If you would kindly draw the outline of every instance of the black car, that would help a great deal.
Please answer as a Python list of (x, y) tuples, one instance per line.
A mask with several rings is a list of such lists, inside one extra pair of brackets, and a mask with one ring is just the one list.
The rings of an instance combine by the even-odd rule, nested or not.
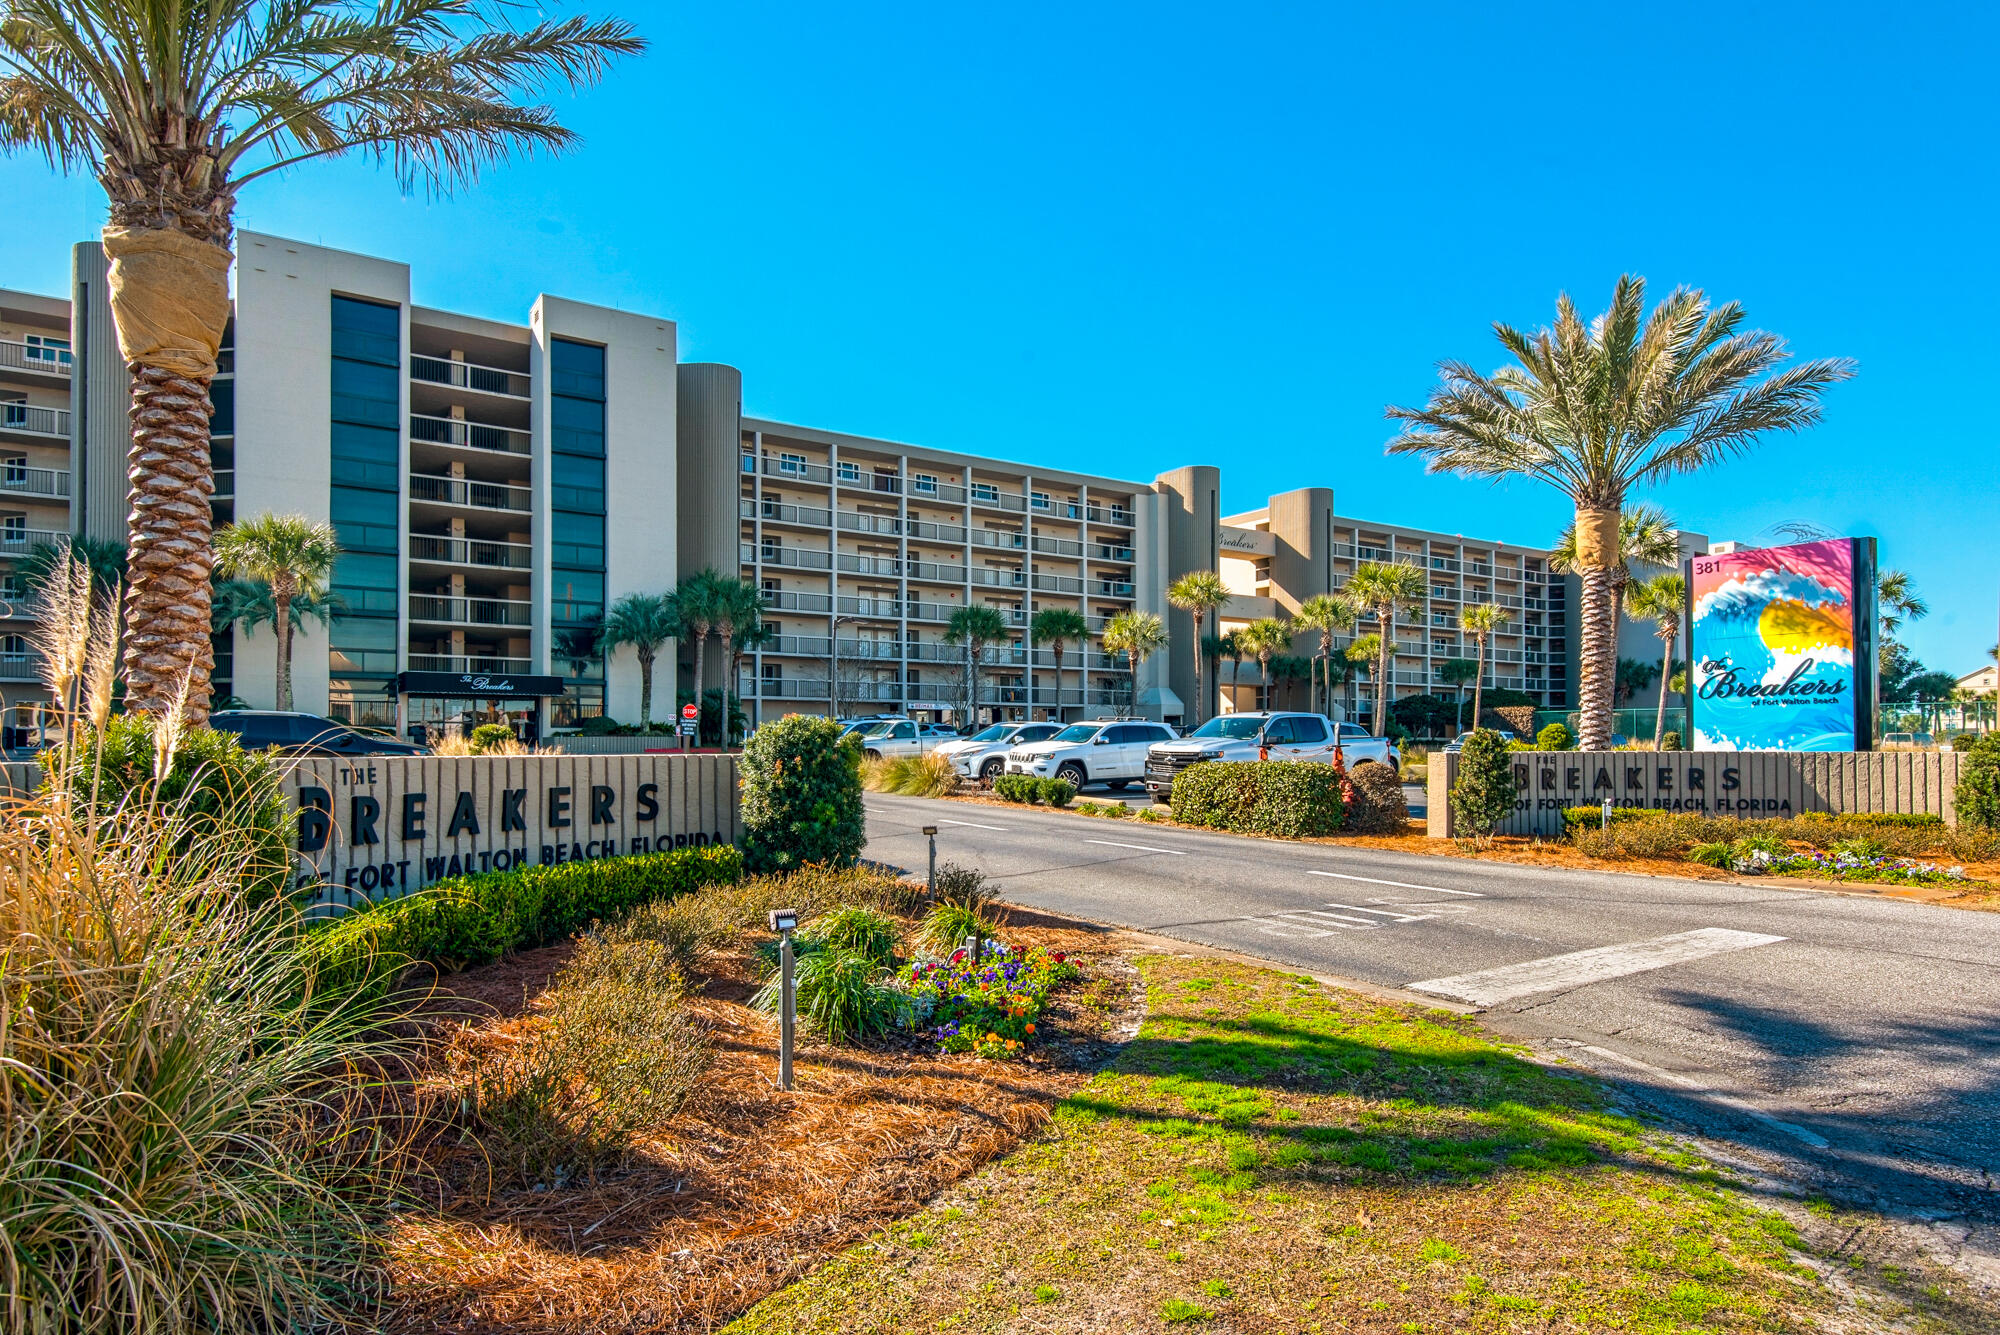
[(274, 749), (297, 755), (343, 757), (384, 756), (419, 756), (427, 754), (424, 748), (315, 715), (295, 712), (244, 710), (228, 710), (210, 716), (211, 728), (235, 733), (246, 750)]

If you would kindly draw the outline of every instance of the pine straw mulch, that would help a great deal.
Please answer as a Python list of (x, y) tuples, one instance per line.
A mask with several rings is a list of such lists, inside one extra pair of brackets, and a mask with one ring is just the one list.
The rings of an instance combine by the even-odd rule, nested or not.
[[(795, 1091), (778, 1091), (776, 1025), (746, 1005), (757, 984), (757, 967), (748, 949), (716, 957), (704, 990), (686, 1003), (711, 1030), (716, 1056), (701, 1088), (659, 1139), (637, 1148), (627, 1165), (592, 1184), (494, 1195), (482, 1189), (477, 1151), (448, 1151), (436, 1177), (461, 1186), (438, 1210), (400, 1215), (387, 1241), (394, 1294), (382, 1320), (394, 1332), (710, 1332), (891, 1219), (902, 1217), (1042, 1128), (1056, 1103), (1079, 1086), (1136, 1031), (1145, 993), (1104, 930), (1016, 909), (1006, 936), (1078, 956), (1084, 976), (1058, 993), (1041, 1031), (1048, 1040), (1018, 1064), (941, 1056), (914, 1038), (842, 1049), (804, 1041), (795, 1062)], [(531, 1018), (534, 1002), (571, 952), (565, 945), (530, 952), (441, 981), (434, 1008), (482, 1014), (462, 1040), (504, 1042)]]

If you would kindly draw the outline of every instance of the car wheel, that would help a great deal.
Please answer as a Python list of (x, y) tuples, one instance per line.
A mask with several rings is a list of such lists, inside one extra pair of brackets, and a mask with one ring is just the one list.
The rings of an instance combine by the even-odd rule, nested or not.
[(1079, 762), (1072, 761), (1063, 765), (1058, 769), (1056, 777), (1067, 782), (1074, 788), (1080, 791), (1087, 781), (1087, 775), (1084, 766)]
[(882, 759), (881, 753), (878, 750), (870, 749), (865, 752), (865, 758), (870, 761), (878, 761)]
[(979, 777), (982, 783), (991, 786), (994, 780), (1005, 772), (1005, 761), (998, 759), (990, 759), (981, 766)]

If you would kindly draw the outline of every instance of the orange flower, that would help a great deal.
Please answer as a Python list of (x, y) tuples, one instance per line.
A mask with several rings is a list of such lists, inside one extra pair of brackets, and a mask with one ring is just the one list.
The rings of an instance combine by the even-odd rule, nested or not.
[(1027, 1033), (1032, 1034), (1035, 1032), (1036, 1026), (1032, 1021), (1026, 1024), (1025, 1029)]

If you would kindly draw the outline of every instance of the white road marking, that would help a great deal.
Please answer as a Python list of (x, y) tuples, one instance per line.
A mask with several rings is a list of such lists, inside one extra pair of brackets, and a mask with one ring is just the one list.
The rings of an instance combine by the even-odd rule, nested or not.
[(1784, 937), (1707, 927), (1643, 941), (1564, 954), (1478, 972), (1410, 983), (1409, 989), (1448, 997), (1485, 1007), (1534, 993), (1580, 986), (1727, 952), (1782, 942)]
[(939, 823), (960, 826), (966, 826), (1000, 832), (1008, 832), (1007, 828), (974, 822), (957, 820), (945, 818), (939, 818)]
[(1324, 877), (1391, 886), (1402, 888), (1467, 897), (1485, 897), (1483, 894), (1441, 887), (1419, 885), (1390, 880), (1307, 869), (1307, 874)]
[(1372, 929), (1378, 928), (1381, 924), (1364, 918), (1351, 917), (1343, 914), (1326, 912), (1318, 910), (1285, 911), (1272, 916), (1283, 918), (1307, 918), (1317, 921), (1326, 921)]
[(1085, 843), (1179, 856), (1187, 856), (1183, 851), (1111, 841), (1099, 840), (1086, 840)]
[(1394, 919), (1399, 922), (1412, 922), (1425, 920), (1436, 916), (1431, 914), (1412, 914), (1396, 910), (1347, 905), (1347, 904), (1328, 904), (1328, 908), (1343, 909), (1352, 912), (1374, 914)]
[(1718, 1093), (1709, 1086), (1690, 1078), (1609, 1049), (1572, 1040), (1573, 1045), (1580, 1050), (1643, 1072), (1694, 1093), (1706, 1096), (1707, 1101), (1728, 1107), (1785, 1132), (1813, 1146), (1824, 1148), (1829, 1144), (1823, 1137), (1803, 1127), (1784, 1121), (1739, 1099)]

